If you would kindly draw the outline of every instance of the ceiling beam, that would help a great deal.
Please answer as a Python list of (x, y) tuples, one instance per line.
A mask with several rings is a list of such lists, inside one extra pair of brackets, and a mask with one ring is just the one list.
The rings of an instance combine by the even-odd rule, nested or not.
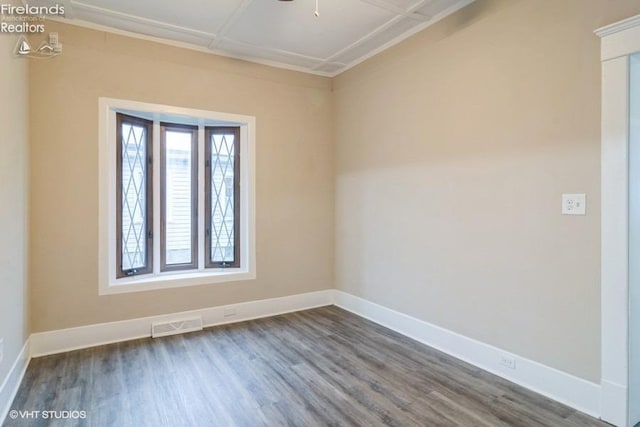
[(274, 55), (291, 59), (297, 58), (298, 59), (313, 64), (308, 66), (311, 68), (315, 68), (316, 65), (323, 62), (323, 59), (307, 55), (297, 53), (281, 49), (258, 45), (228, 38), (225, 38), (223, 41), (231, 45), (233, 45), (245, 47), (251, 50), (266, 52), (268, 52)]
[(217, 48), (224, 39), (226, 35), (231, 28), (237, 21), (241, 16), (242, 14), (254, 0), (241, 0), (240, 4), (236, 8), (227, 19), (224, 24), (220, 27), (216, 33), (216, 37), (212, 40), (208, 46), (209, 49), (213, 49)]
[(432, 0), (421, 0), (415, 3), (406, 9), (402, 8), (390, 3), (386, 0), (359, 0), (362, 2), (374, 6), (381, 8), (396, 15), (405, 17), (419, 21), (425, 22), (431, 19), (433, 17), (429, 15), (425, 15), (415, 12), (415, 11), (422, 7), (426, 4)]

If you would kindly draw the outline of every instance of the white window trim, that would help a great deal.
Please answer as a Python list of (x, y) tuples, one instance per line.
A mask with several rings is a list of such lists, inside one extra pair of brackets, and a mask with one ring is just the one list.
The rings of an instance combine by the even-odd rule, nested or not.
[[(229, 282), (256, 279), (255, 215), (255, 117), (225, 113), (101, 97), (99, 103), (99, 295), (106, 295)], [(183, 117), (185, 122), (192, 122), (196, 118), (199, 125), (215, 124), (240, 126), (240, 173), (240, 268), (226, 269), (204, 269), (204, 240), (199, 236), (198, 243), (199, 269), (195, 271), (180, 271), (159, 273), (159, 224), (159, 220), (154, 222), (154, 274), (116, 279), (116, 112), (134, 113), (139, 112), (153, 116), (154, 120), (165, 120), (179, 123)], [(204, 230), (204, 133), (201, 128), (198, 134), (199, 190), (199, 229)], [(154, 123), (153, 157), (154, 161), (154, 217), (159, 211), (159, 143), (159, 134)]]

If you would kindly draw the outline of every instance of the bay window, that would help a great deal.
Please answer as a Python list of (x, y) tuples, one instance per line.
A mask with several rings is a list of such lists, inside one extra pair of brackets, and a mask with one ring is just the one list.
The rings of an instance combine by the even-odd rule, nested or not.
[(254, 152), (253, 148), (255, 119), (251, 117), (101, 98), (100, 109), (100, 294), (128, 292), (240, 280), (255, 278), (254, 217), (253, 210)]

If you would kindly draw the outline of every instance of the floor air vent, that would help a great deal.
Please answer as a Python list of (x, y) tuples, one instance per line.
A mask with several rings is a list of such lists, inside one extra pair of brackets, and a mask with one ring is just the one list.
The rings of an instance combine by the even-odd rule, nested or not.
[(152, 337), (155, 338), (166, 336), (179, 334), (188, 332), (199, 331), (203, 329), (202, 318), (198, 317), (198, 318), (187, 319), (167, 322), (162, 322), (152, 323)]

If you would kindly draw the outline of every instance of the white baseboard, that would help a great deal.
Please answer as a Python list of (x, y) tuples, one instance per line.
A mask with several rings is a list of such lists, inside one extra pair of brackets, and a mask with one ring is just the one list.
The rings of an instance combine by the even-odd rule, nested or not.
[[(441, 351), (550, 398), (580, 411), (596, 417), (600, 416), (600, 385), (585, 380), (470, 338), (355, 296), (335, 290), (335, 304), (340, 307)], [(516, 359), (516, 369), (510, 369), (498, 364), (503, 355)]]
[[(30, 338), (30, 355), (36, 357), (151, 336), (151, 323), (201, 316), (205, 327), (248, 320), (334, 304), (340, 307), (476, 366), (595, 417), (600, 417), (601, 386), (539, 363), (445, 329), (344, 292), (330, 289), (316, 292), (170, 314), (32, 334)], [(29, 352), (27, 346), (6, 382), (12, 377), (11, 391), (15, 394), (29, 359)], [(509, 369), (499, 364), (499, 360), (506, 355), (516, 360), (516, 369)], [(612, 399), (617, 399), (620, 392), (614, 387), (608, 387)], [(5, 385), (0, 391), (0, 405), (4, 402)], [(235, 315), (224, 317), (229, 308), (235, 310)], [(603, 397), (606, 389), (603, 383)]]
[(30, 360), (30, 341), (28, 338), (0, 387), (0, 425), (2, 425), (9, 411), (20, 386)]
[[(248, 320), (329, 305), (333, 304), (333, 289), (270, 299), (254, 301), (157, 316), (120, 321), (31, 334), (31, 356), (37, 357), (118, 342), (147, 337), (151, 337), (151, 324), (155, 322), (163, 322), (181, 318), (190, 318), (196, 316), (202, 316), (204, 328), (212, 326)], [(235, 315), (225, 316), (229, 309), (235, 310)]]
[(602, 407), (601, 419), (616, 426), (626, 426), (629, 424), (627, 418), (627, 387), (622, 385), (605, 380), (603, 380), (601, 387), (601, 409)]

